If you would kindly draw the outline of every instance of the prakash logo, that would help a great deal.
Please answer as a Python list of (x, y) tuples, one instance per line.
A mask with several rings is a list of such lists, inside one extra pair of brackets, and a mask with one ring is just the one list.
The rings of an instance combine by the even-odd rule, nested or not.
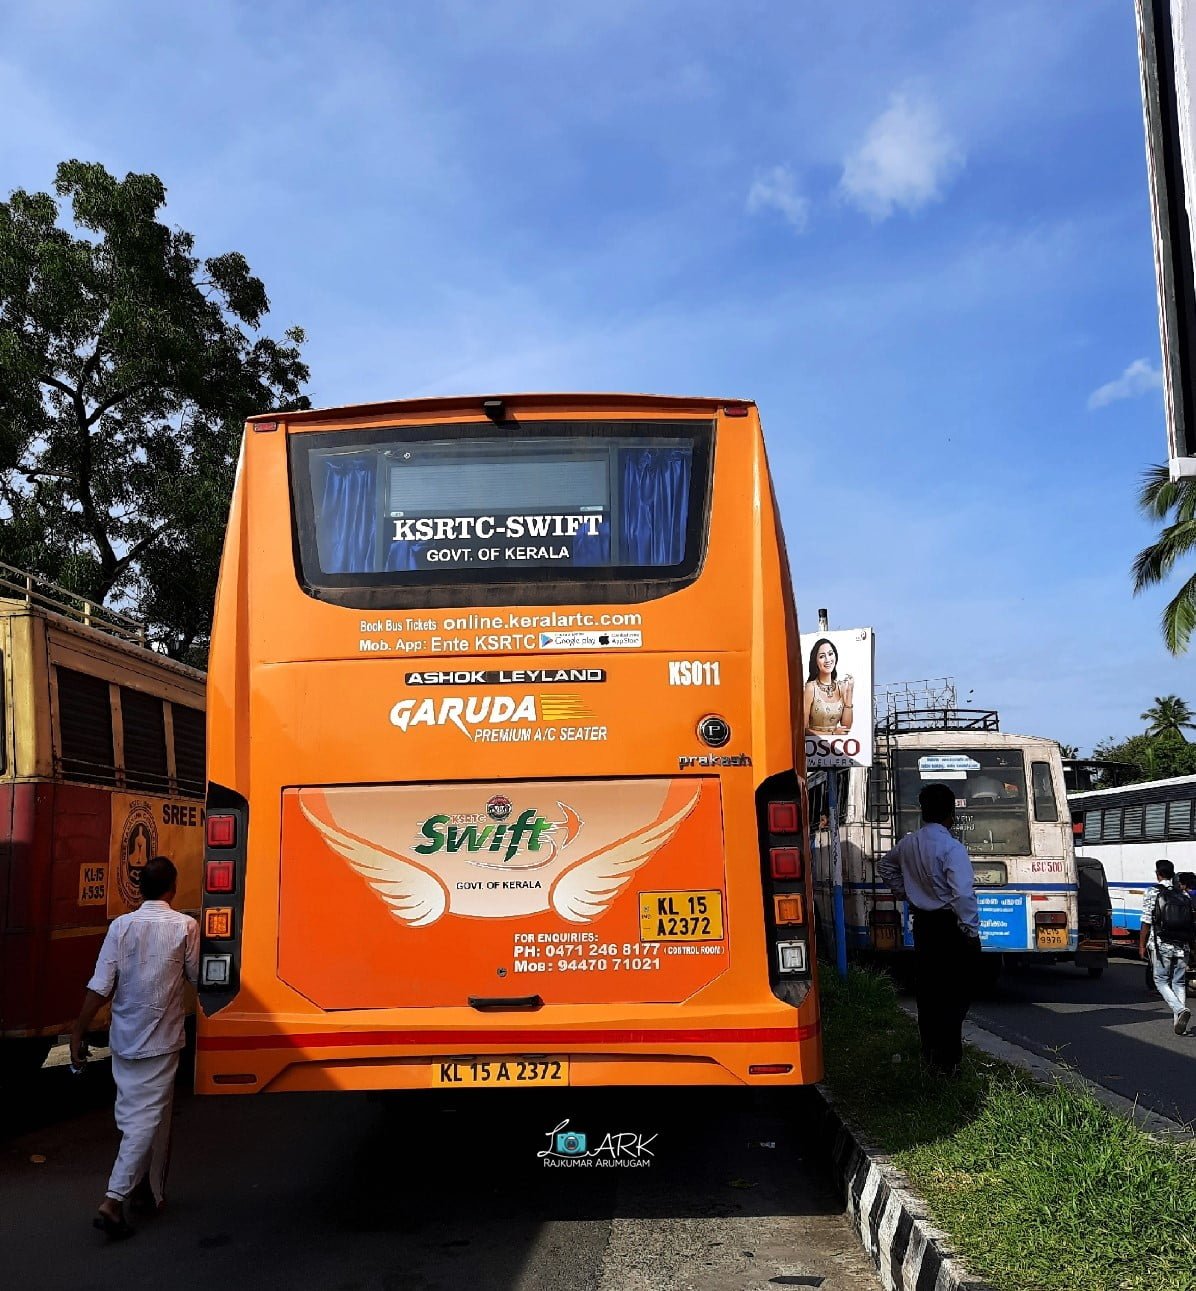
[[(528, 696), (490, 695), (399, 700), (390, 710), (389, 721), (403, 733), (420, 726), (440, 727), (453, 726), (471, 740), (496, 738), (512, 742), (529, 742), (535, 738), (532, 727), (591, 721), (594, 716), (577, 695), (570, 694), (526, 695)], [(602, 736), (592, 735), (588, 738), (605, 738), (605, 727), (581, 727), (580, 730), (601, 731)]]

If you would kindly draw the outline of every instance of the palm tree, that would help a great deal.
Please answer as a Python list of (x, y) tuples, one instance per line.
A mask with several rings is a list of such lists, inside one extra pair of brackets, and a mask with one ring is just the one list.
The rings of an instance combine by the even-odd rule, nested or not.
[(1078, 746), (1067, 744), (1061, 744), (1060, 747), (1061, 758), (1066, 759), (1073, 760), (1078, 758), (1079, 752)]
[[(1138, 554), (1133, 563), (1134, 594), (1165, 580), (1180, 559), (1196, 555), (1196, 477), (1184, 476), (1172, 481), (1167, 465), (1157, 465), (1148, 469), (1143, 478), (1138, 500), (1140, 508), (1149, 518), (1166, 522), (1157, 540)], [(1164, 610), (1161, 619), (1165, 643), (1172, 654), (1179, 655), (1187, 650), (1191, 635), (1196, 626), (1196, 573), (1181, 586)]]
[(1153, 738), (1172, 731), (1186, 741), (1186, 737), (1183, 732), (1184, 728), (1196, 729), (1193, 712), (1183, 699), (1174, 695), (1155, 697), (1153, 705), (1140, 715), (1142, 720), (1148, 723), (1147, 735)]

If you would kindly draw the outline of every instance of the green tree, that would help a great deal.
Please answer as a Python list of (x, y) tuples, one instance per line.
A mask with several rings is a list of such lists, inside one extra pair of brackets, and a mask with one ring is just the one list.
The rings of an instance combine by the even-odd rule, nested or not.
[[(1157, 540), (1138, 554), (1133, 565), (1134, 594), (1163, 581), (1181, 560), (1196, 555), (1196, 477), (1187, 476), (1172, 481), (1166, 465), (1155, 465), (1146, 472), (1139, 493), (1139, 506), (1148, 517), (1165, 523)], [(1164, 640), (1171, 653), (1177, 655), (1186, 652), (1196, 621), (1196, 573), (1187, 579), (1164, 609), (1161, 619)]]
[(1078, 758), (1079, 754), (1078, 746), (1067, 744), (1060, 744), (1061, 758), (1069, 760)]
[[(198, 258), (193, 235), (158, 221), (167, 193), (157, 175), (130, 173), (121, 181), (100, 165), (73, 160), (58, 165), (53, 195), (15, 190), (0, 206), (0, 552), (3, 558), (146, 620), (153, 638), (175, 655), (203, 662), (218, 564), (243, 419), (252, 412), (311, 406), (302, 391), (310, 373), (301, 356), (302, 330), (291, 327), (279, 341), (259, 333), (269, 305), (265, 289), (239, 252)], [(67, 200), (78, 234), (60, 227)]]
[(1139, 780), (1147, 781), (1196, 774), (1196, 745), (1185, 741), (1182, 736), (1174, 731), (1167, 731), (1157, 736), (1139, 734), (1120, 740), (1109, 738), (1097, 744), (1092, 752), (1095, 760), (1125, 764), (1124, 770), (1110, 770), (1099, 775), (1099, 787), (1110, 787)]
[(1183, 699), (1174, 695), (1155, 697), (1153, 705), (1140, 715), (1142, 720), (1148, 723), (1147, 736), (1154, 737), (1170, 732), (1174, 733), (1186, 742), (1186, 737), (1183, 733), (1184, 729), (1196, 729), (1192, 711)]

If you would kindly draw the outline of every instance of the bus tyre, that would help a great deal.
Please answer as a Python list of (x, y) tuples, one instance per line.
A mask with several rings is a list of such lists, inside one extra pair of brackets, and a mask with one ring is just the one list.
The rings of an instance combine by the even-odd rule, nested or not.
[(32, 1077), (42, 1066), (51, 1049), (54, 1040), (50, 1037), (34, 1037), (30, 1038), (11, 1038), (0, 1041), (0, 1085), (12, 1085)]
[(977, 995), (983, 998), (991, 997), (995, 993), (1002, 970), (1003, 955), (992, 953), (986, 953), (979, 956), (975, 971), (975, 987)]
[(1089, 978), (1095, 980), (1100, 978), (1105, 971), (1106, 961), (1102, 959), (1096, 962), (1088, 964), (1086, 970)]

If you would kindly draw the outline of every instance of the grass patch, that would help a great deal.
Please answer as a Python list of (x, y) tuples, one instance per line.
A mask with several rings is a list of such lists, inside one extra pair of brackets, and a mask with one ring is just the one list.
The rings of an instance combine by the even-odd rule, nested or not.
[(952, 1082), (925, 1072), (919, 1060), (916, 1024), (900, 1007), (888, 976), (854, 968), (844, 981), (825, 968), (821, 976), (828, 1085), (845, 1115), (873, 1145), (891, 1154), (975, 1272), (1006, 1291), (1193, 1291), (1196, 1287), (1196, 1153), (1191, 1146), (1157, 1142), (1083, 1091), (1037, 1083), (1027, 1073), (968, 1049), (960, 1078)]

